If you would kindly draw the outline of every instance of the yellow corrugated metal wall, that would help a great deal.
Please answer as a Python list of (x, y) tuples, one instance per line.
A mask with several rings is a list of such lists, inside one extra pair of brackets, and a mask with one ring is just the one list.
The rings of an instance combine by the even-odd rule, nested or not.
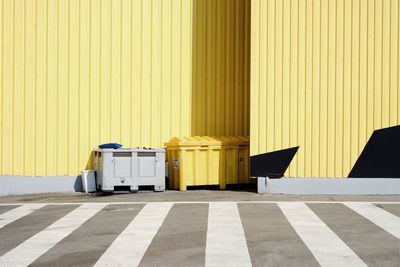
[(194, 2), (194, 19), (193, 38), (193, 81), (192, 102), (193, 106), (192, 119), (192, 135), (249, 135), (250, 127), (249, 119), (250, 83), (250, 0), (200, 0)]
[[(209, 56), (219, 54), (212, 45), (214, 36), (207, 34), (199, 35), (200, 24), (206, 21), (210, 30), (216, 17), (221, 24), (230, 22), (213, 33), (229, 36), (230, 42), (215, 41), (220, 51), (225, 49), (230, 52), (219, 58), (230, 66), (234, 60), (238, 65), (245, 61), (245, 55), (238, 56), (235, 52), (249, 51), (249, 42), (241, 42), (240, 37), (250, 34), (237, 19), (242, 19), (241, 12), (247, 11), (249, 19), (250, 5), (242, 9), (245, 0), (221, 1), (215, 6), (215, 1), (174, 0), (0, 0), (0, 37), (2, 41), (0, 52), (1, 69), (0, 74), (0, 148), (0, 175), (77, 175), (80, 170), (90, 166), (90, 150), (101, 142), (119, 142), (128, 147), (133, 146), (160, 147), (173, 136), (189, 136), (193, 134), (249, 134), (249, 109), (246, 99), (226, 97), (234, 102), (217, 112), (218, 102), (225, 103), (225, 94), (239, 95), (238, 91), (246, 87), (240, 80), (240, 85), (236, 85), (233, 73), (240, 73), (241, 80), (245, 79), (244, 69), (237, 65), (228, 72), (227, 68), (218, 68), (221, 72), (214, 75), (214, 59)], [(222, 5), (236, 11), (234, 15), (213, 16), (221, 11)], [(235, 112), (244, 114), (239, 122), (231, 114), (239, 101), (240, 108)], [(219, 98), (209, 97), (214, 87), (223, 88)], [(208, 58), (207, 63), (194, 59), (194, 55)], [(196, 31), (196, 41), (202, 48), (195, 47), (193, 40), (193, 31)], [(207, 53), (192, 51), (207, 47)], [(222, 83), (227, 79), (229, 84), (224, 87), (217, 84)], [(205, 98), (192, 97), (193, 91)], [(207, 117), (207, 124), (197, 122)], [(219, 126), (222, 121), (227, 124), (226, 128)], [(200, 9), (206, 17), (198, 16)], [(199, 8), (207, 3), (207, 10)], [(194, 86), (193, 75), (197, 78)], [(191, 121), (196, 119), (196, 126)]]
[(252, 24), (251, 47), (251, 153), (255, 154), (299, 145), (300, 149), (287, 174), (292, 177), (346, 177), (374, 129), (386, 127), (400, 124), (399, 43), (399, 0), (339, 0), (335, 1), (321, 0), (253, 0), (251, 11)]
[(100, 143), (114, 141), (125, 145), (158, 146), (171, 135), (186, 135), (190, 133), (190, 115), (186, 111), (190, 109), (191, 15), (191, 1), (133, 0), (118, 1), (102, 0), (83, 1), (73, 0), (48, 1), (44, 0), (29, 1), (17, 0), (13, 1), (3, 0), (2, 5), (2, 78), (2, 133), (1, 174), (26, 175), (72, 175), (87, 166), (90, 149)]

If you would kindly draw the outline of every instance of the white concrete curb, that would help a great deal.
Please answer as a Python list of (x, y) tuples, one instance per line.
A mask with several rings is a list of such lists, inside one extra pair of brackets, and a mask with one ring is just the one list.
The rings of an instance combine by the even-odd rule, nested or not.
[(37, 194), (40, 193), (67, 192), (83, 192), (82, 184), (80, 176), (42, 176), (38, 177), (26, 176), (0, 176), (0, 196), (5, 195)]
[(291, 178), (271, 179), (267, 177), (258, 177), (258, 193), (263, 194), (267, 193), (272, 194), (291, 194), (295, 195), (312, 194), (348, 195), (396, 195), (400, 194), (400, 178)]

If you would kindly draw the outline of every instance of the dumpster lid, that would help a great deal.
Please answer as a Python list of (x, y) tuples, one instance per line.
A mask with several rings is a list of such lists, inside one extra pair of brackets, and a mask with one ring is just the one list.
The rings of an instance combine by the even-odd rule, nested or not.
[(222, 145), (249, 145), (249, 137), (247, 136), (222, 136), (218, 137), (215, 137), (221, 141)]
[(191, 137), (174, 137), (169, 141), (164, 144), (168, 147), (185, 146), (210, 146), (231, 145), (249, 145), (249, 137), (243, 136), (218, 136), (220, 137), (212, 136), (195, 136)]
[(212, 137), (208, 136), (194, 136), (192, 137), (174, 137), (168, 142), (164, 144), (168, 147), (179, 146), (194, 146), (217, 145), (221, 145), (220, 141)]

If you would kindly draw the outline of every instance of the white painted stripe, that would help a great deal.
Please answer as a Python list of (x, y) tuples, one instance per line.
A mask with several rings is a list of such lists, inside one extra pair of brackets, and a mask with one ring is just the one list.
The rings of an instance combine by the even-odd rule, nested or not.
[(206, 257), (205, 266), (252, 266), (249, 254), (245, 236), (240, 217), (239, 211), (236, 203), (210, 203), (209, 208), (208, 229), (207, 234)]
[(141, 260), (154, 237), (158, 231), (173, 204), (171, 203), (149, 203), (144, 207), (132, 221), (116, 239), (97, 262), (94, 266), (138, 266)]
[(26, 266), (30, 264), (47, 251), (71, 233), (85, 222), (99, 211), (106, 205), (102, 203), (98, 203), (96, 204), (85, 204), (72, 211), (42, 231), (28, 239), (24, 242), (1, 257), (0, 258), (0, 266)]
[(345, 205), (361, 215), (369, 220), (381, 228), (397, 238), (400, 239), (400, 218), (397, 216), (390, 213), (385, 210), (374, 205), (370, 203), (363, 203), (344, 203)]
[(24, 205), (16, 208), (2, 214), (0, 214), (0, 229), (8, 224), (13, 222), (45, 206), (44, 204), (26, 204)]
[[(358, 203), (360, 202), (336, 201), (293, 201), (287, 200), (289, 201), (223, 201), (223, 203), (238, 203), (261, 204), (267, 204), (292, 203), (305, 203), (326, 204), (333, 204), (354, 203)], [(142, 204), (153, 203), (151, 202), (137, 202), (131, 201), (133, 202), (62, 202), (64, 203), (59, 202), (51, 203), (53, 202), (43, 203), (40, 204), (47, 205), (79, 205), (88, 204), (103, 203), (109, 205), (113, 204), (114, 205), (121, 205)], [(221, 203), (221, 201), (180, 201), (172, 202), (166, 201), (162, 203), (170, 203), (174, 204), (178, 203), (185, 204), (202, 204), (217, 203)], [(400, 204), (400, 202), (395, 202), (369, 201), (367, 202), (363, 202), (361, 203), (387, 204), (392, 204), (396, 205)], [(8, 206), (13, 205), (17, 206), (25, 204), (23, 203), (2, 203), (0, 206)]]
[(312, 253), (321, 266), (330, 266), (334, 267), (339, 266), (367, 266), (331, 229), (307, 206), (301, 203), (300, 203), (278, 203), (279, 206), (286, 217), (297, 233)]

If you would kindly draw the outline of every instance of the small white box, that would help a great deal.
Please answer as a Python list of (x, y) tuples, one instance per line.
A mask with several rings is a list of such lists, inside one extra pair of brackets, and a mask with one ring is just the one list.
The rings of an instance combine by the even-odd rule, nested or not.
[(81, 171), (81, 175), (82, 181), (83, 189), (85, 193), (96, 192), (96, 186), (95, 175), (95, 171), (93, 170), (83, 170), (85, 171)]

